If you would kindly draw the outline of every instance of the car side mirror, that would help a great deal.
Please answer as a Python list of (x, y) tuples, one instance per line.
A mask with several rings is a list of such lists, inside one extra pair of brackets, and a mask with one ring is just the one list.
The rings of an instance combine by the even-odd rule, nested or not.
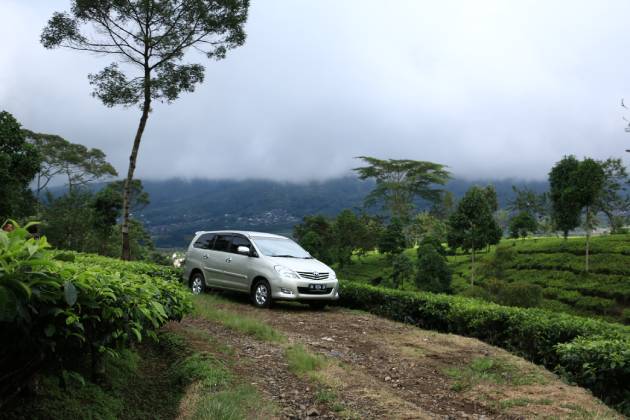
[(238, 246), (237, 249), (237, 253), (250, 256), (250, 248), (246, 246)]

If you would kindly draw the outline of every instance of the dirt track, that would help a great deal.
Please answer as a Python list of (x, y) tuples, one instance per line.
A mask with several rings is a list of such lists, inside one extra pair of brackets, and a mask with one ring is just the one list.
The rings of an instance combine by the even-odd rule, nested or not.
[[(530, 418), (534, 417), (613, 418), (618, 416), (581, 388), (566, 385), (554, 375), (506, 352), (473, 339), (431, 332), (387, 320), (365, 313), (337, 308), (315, 311), (304, 305), (278, 304), (271, 310), (256, 309), (240, 296), (225, 294), (225, 300), (218, 304), (221, 308), (266, 322), (287, 337), (289, 343), (284, 345), (260, 341), (250, 336), (238, 333), (214, 322), (192, 317), (167, 327), (186, 334), (195, 348), (211, 352), (207, 340), (194, 336), (193, 331), (203, 330), (220, 342), (234, 348), (233, 358), (238, 361), (238, 375), (253, 384), (279, 407), (281, 418), (398, 418), (402, 419), (441, 418)], [(311, 351), (325, 356), (330, 362), (318, 374), (318, 379), (297, 376), (290, 372), (284, 353), (286, 345), (301, 343)], [(451, 372), (466, 372), (472, 361), (480, 359), (498, 360), (510, 369), (499, 372), (499, 376), (482, 377), (462, 383)], [(323, 387), (333, 390), (343, 410), (329, 402), (316, 398), (316, 392)]]

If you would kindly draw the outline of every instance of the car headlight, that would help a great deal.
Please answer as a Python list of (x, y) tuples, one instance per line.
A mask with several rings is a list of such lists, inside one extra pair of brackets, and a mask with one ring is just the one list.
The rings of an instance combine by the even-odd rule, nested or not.
[(280, 275), (281, 277), (289, 279), (300, 279), (300, 276), (294, 271), (288, 268), (281, 265), (277, 265), (273, 267)]
[(330, 275), (330, 279), (332, 280), (336, 280), (337, 278), (336, 273), (333, 271), (331, 271)]

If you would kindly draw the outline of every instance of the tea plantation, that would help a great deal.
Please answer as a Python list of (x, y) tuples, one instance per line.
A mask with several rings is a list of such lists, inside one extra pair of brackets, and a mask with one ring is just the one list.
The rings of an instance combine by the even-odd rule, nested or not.
[[(499, 246), (508, 251), (503, 253), (504, 257), (497, 257), (496, 247), (492, 247), (489, 251), (480, 253), (476, 270), (475, 288), (470, 287), (470, 256), (460, 254), (447, 257), (453, 273), (453, 290), (455, 294), (462, 294), (492, 300), (492, 290), (497, 280), (507, 283), (524, 283), (538, 285), (542, 290), (542, 297), (537, 306), (546, 309), (580, 315), (594, 316), (613, 321), (630, 323), (630, 235), (595, 236), (591, 241), (590, 271), (585, 273), (584, 249), (585, 238), (537, 238), (521, 240), (503, 240)], [(355, 256), (354, 263), (340, 273), (340, 278), (372, 284), (386, 284), (391, 271), (386, 257), (375, 252), (360, 258)], [(414, 261), (417, 259), (415, 249), (409, 249), (404, 252)], [(417, 290), (412, 280), (402, 287), (407, 290)]]

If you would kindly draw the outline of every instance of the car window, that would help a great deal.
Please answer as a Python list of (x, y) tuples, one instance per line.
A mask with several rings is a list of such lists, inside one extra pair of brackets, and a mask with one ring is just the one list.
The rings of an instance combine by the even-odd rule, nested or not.
[(237, 253), (237, 250), (239, 246), (245, 246), (251, 249), (252, 247), (250, 242), (248, 239), (238, 236), (233, 236), (232, 239), (230, 247), (230, 252), (235, 253)]
[(203, 234), (197, 239), (193, 245), (195, 248), (204, 249), (212, 249), (213, 243), (214, 240), (216, 235), (214, 234)]
[(230, 245), (232, 236), (230, 235), (224, 235), (218, 234), (220, 235), (217, 235), (214, 243), (213, 250), (218, 251), (229, 252)]

